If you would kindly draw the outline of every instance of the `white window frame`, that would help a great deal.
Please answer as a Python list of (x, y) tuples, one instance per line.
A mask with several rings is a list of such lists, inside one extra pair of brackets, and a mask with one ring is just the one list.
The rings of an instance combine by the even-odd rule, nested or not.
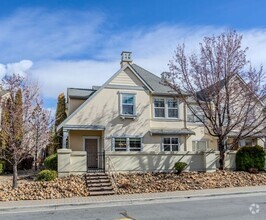
[[(204, 119), (202, 120), (206, 120), (205, 117), (204, 112), (203, 112), (200, 110), (199, 109), (200, 114), (198, 114), (194, 115), (191, 110), (187, 107), (187, 122), (192, 123), (203, 123), (196, 117), (199, 116), (197, 117), (202, 116), (203, 116)], [(193, 120), (189, 120), (189, 116), (193, 117)]]
[[(179, 105), (179, 100), (174, 98), (164, 97), (153, 97), (153, 118), (158, 119), (178, 119), (180, 118)], [(156, 117), (155, 113), (155, 109), (157, 108), (158, 109), (164, 109), (165, 117)], [(155, 103), (155, 99), (163, 99), (164, 101), (164, 107), (156, 107), (155, 106), (154, 101)], [(168, 100), (176, 100), (177, 104), (177, 108), (170, 107), (169, 109), (168, 105)], [(169, 117), (169, 112), (168, 110), (170, 109), (177, 109), (177, 117)]]
[[(121, 92), (120, 95), (120, 115), (123, 116), (127, 117), (127, 116), (131, 117), (129, 116), (133, 117), (131, 116), (135, 117), (136, 115), (136, 94), (134, 93)], [(123, 114), (123, 95), (129, 95), (133, 96), (133, 114)]]
[[(113, 137), (112, 140), (112, 151), (119, 152), (139, 152), (143, 151), (143, 138), (141, 137)], [(116, 138), (126, 139), (126, 151), (116, 151), (115, 148), (115, 139), (118, 139)], [(131, 151), (130, 148), (130, 139), (140, 139), (140, 145), (141, 143), (140, 151)]]
[[(161, 151), (166, 152), (175, 152), (180, 151), (180, 137), (166, 136), (167, 137), (162, 137), (161, 142)], [(177, 138), (178, 139), (178, 143), (177, 146), (178, 144), (178, 149), (177, 151), (173, 151), (173, 150), (172, 146), (177, 144), (172, 144), (172, 140), (173, 138)], [(164, 144), (164, 139), (166, 138), (170, 138), (170, 144)], [(170, 151), (165, 151), (164, 149), (164, 145), (170, 145)]]
[[(197, 146), (196, 146), (198, 142), (206, 142), (206, 147), (205, 151), (207, 151), (209, 148), (209, 141), (205, 139), (203, 140), (192, 140), (192, 151), (196, 151), (194, 152), (199, 151), (197, 148)], [(193, 142), (195, 142), (195, 149), (193, 149)]]

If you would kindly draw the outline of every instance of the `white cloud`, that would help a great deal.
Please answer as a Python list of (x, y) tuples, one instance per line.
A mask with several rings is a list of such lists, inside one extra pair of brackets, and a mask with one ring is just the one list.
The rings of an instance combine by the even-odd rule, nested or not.
[(6, 65), (6, 74), (17, 74), (22, 76), (26, 76), (26, 75), (32, 66), (33, 64), (33, 62), (29, 60), (23, 60), (17, 63), (10, 63)]
[(4, 64), (0, 64), (0, 79), (2, 79), (6, 74), (6, 66)]
[(83, 61), (46, 61), (35, 63), (35, 67), (31, 70), (31, 74), (38, 80), (41, 87), (43, 93), (46, 98), (55, 98), (62, 92), (66, 92), (66, 87), (72, 87), (91, 88), (92, 85), (101, 85), (113, 74), (120, 68), (119, 61), (115, 62), (96, 61), (90, 60)]
[(33, 65), (33, 62), (29, 60), (21, 60), (20, 62), (14, 63), (9, 63), (5, 65), (6, 64), (0, 64), (0, 79), (1, 79), (6, 75), (17, 74), (25, 77)]
[[(203, 37), (220, 33), (227, 29), (224, 27), (202, 26), (187, 26), (162, 24), (149, 27), (134, 27), (125, 29), (117, 30), (110, 29), (111, 25), (105, 25), (113, 22), (110, 17), (107, 19), (104, 14), (87, 11), (56, 11), (52, 12), (40, 9), (25, 9), (19, 11), (0, 21), (0, 49), (5, 52), (0, 54), (0, 59), (2, 63), (9, 63), (5, 65), (0, 64), (0, 77), (15, 72), (23, 75), (28, 72), (35, 78), (39, 80), (44, 98), (56, 98), (59, 93), (66, 90), (67, 87), (83, 87), (87, 88), (93, 85), (101, 85), (112, 75), (119, 69), (120, 56), (121, 50), (129, 50), (133, 52), (133, 61), (158, 75), (162, 72), (168, 70), (168, 66), (169, 60), (173, 57), (175, 49), (178, 43), (185, 43), (188, 52), (196, 51)], [(243, 41), (243, 46), (249, 46), (248, 57), (256, 67), (263, 63), (266, 67), (266, 29), (241, 30), (241, 32), (244, 36)], [(34, 66), (31, 65), (33, 60)]]
[[(226, 28), (204, 27), (196, 27), (168, 26), (157, 26), (150, 29), (131, 30), (123, 32), (119, 36), (115, 35), (110, 35), (106, 47), (95, 54), (95, 58), (99, 58), (99, 60), (84, 60), (78, 61), (72, 60), (64, 61), (52, 60), (48, 61), (36, 62), (34, 67), (31, 71), (34, 77), (38, 79), (45, 97), (54, 98), (61, 92), (66, 91), (66, 87), (83, 87), (88, 88), (94, 85), (101, 85), (119, 69), (120, 56), (121, 50), (129, 50), (133, 52), (133, 61), (154, 73), (158, 75), (162, 72), (168, 70), (168, 66), (169, 60), (173, 57), (175, 49), (178, 43), (185, 43), (188, 52), (192, 52), (196, 51), (204, 36), (208, 36), (220, 33)], [(250, 45), (248, 56), (256, 66), (263, 64), (266, 66), (266, 32), (262, 30), (249, 30), (242, 32), (244, 36), (243, 42), (243, 46)]]

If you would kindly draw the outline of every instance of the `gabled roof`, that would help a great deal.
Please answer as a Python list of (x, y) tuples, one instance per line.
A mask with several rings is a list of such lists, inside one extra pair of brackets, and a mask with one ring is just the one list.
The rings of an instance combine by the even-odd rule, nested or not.
[(197, 92), (197, 95), (198, 99), (202, 100), (203, 101), (210, 101), (211, 97), (210, 96), (216, 95), (215, 92), (219, 92), (218, 93), (222, 90), (225, 85), (225, 79), (224, 79), (222, 80), (221, 80), (213, 84), (206, 88), (201, 90), (202, 91)]
[(90, 96), (97, 90), (95, 89), (91, 89), (75, 88), (68, 88), (67, 91), (67, 96), (71, 98), (87, 99)]
[(158, 94), (166, 94), (170, 95), (175, 93), (171, 88), (165, 85), (163, 85), (161, 78), (155, 75), (139, 66), (135, 64), (127, 64), (124, 66), (119, 70), (98, 89), (93, 91), (89, 94), (89, 91), (85, 89), (84, 92), (82, 89), (78, 91), (72, 88), (71, 92), (75, 94), (75, 95), (80, 94), (85, 95), (83, 96), (89, 95), (85, 102), (81, 105), (70, 115), (57, 127), (57, 131), (58, 130), (64, 126), (75, 114), (79, 111), (95, 96), (113, 80), (119, 73), (127, 68), (131, 69), (132, 71), (136, 76), (144, 85), (151, 93)]
[(141, 67), (136, 64), (130, 64), (130, 65), (139, 76), (150, 86), (153, 91), (153, 93), (164, 94), (175, 93), (177, 93), (173, 90), (168, 86), (163, 84), (163, 82), (161, 78), (148, 71)]
[[(202, 90), (197, 92), (197, 98), (203, 101), (210, 101), (212, 97), (213, 96), (217, 95), (224, 87), (226, 84), (226, 83), (225, 79), (223, 79), (219, 81)], [(249, 89), (248, 85), (242, 78), (239, 74), (235, 74), (231, 76), (232, 77), (228, 79), (229, 81), (235, 78), (239, 79), (247, 89)], [(265, 104), (261, 98), (256, 94), (253, 95), (255, 96), (262, 105), (266, 105)]]

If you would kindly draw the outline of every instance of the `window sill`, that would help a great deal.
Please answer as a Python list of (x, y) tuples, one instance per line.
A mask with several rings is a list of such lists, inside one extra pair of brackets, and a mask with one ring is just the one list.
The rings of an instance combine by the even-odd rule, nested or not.
[(178, 118), (152, 118), (153, 121), (173, 121), (178, 122), (183, 120), (179, 118)]
[(200, 125), (204, 126), (205, 125), (201, 122), (187, 122), (187, 124), (192, 125)]
[(127, 119), (131, 119), (135, 120), (137, 116), (135, 115), (120, 115), (120, 118), (123, 120)]

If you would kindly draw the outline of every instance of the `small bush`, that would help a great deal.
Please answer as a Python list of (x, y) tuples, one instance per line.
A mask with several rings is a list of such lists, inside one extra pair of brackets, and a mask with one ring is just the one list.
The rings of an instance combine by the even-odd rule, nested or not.
[(37, 176), (37, 180), (40, 181), (50, 181), (55, 180), (57, 176), (57, 172), (53, 170), (43, 170), (39, 172)]
[(249, 171), (251, 168), (259, 170), (264, 170), (265, 162), (265, 153), (262, 147), (258, 146), (254, 146), (250, 147), (244, 147), (240, 148), (236, 154), (236, 169), (240, 171)]
[(45, 157), (44, 164), (45, 168), (51, 170), (56, 170), (57, 172), (57, 160), (58, 162), (57, 158), (57, 154), (52, 154), (54, 155), (51, 155), (46, 158)]
[(174, 169), (179, 173), (180, 173), (186, 168), (187, 164), (188, 163), (182, 162), (176, 162), (174, 166)]
[(0, 174), (4, 172), (4, 162), (2, 161), (0, 161)]

